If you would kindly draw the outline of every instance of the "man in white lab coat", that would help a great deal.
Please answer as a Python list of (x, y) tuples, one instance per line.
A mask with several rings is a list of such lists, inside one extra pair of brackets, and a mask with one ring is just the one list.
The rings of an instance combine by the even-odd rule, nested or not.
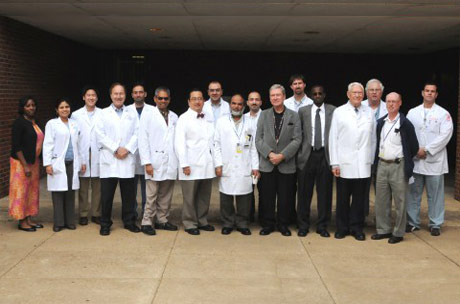
[[(244, 108), (244, 98), (239, 94), (232, 96), (230, 104), (231, 114), (226, 117), (220, 117), (216, 123), (214, 141), (214, 162), (216, 169), (216, 174), (219, 178), (220, 203), (220, 210), (223, 223), (222, 234), (227, 235), (231, 233), (236, 225), (237, 230), (244, 235), (250, 235), (249, 222), (249, 218), (251, 207), (252, 179), (259, 177), (258, 166), (258, 154), (254, 143), (255, 134), (251, 126), (251, 122), (243, 116)], [(234, 199), (236, 200), (236, 212), (235, 214)]]
[(175, 128), (178, 118), (176, 114), (168, 109), (170, 101), (170, 90), (165, 87), (160, 87), (155, 90), (154, 100), (157, 106), (150, 112), (142, 116), (139, 127), (139, 137), (138, 141), (140, 158), (142, 166), (145, 167), (146, 189), (147, 199), (141, 226), (141, 231), (148, 235), (156, 235), (155, 228), (172, 231), (178, 230), (177, 226), (168, 221), (174, 188), (174, 182), (177, 177), (177, 159), (174, 149), (174, 134)]
[[(349, 99), (347, 103), (339, 107), (335, 110), (333, 115), (329, 137), (329, 149), (330, 163), (333, 173), (336, 178), (337, 184), (336, 221), (337, 230), (334, 238), (341, 239), (350, 234), (354, 236), (357, 241), (365, 241), (365, 234), (363, 233), (364, 215), (364, 200), (366, 192), (366, 183), (371, 174), (371, 165), (373, 162), (375, 147), (375, 120), (370, 108), (361, 104), (364, 96), (364, 88), (361, 83), (353, 82), (348, 85), (347, 95)], [(350, 198), (353, 199), (350, 205)]]
[[(144, 101), (147, 96), (147, 92), (145, 90), (144, 83), (138, 82), (133, 85), (131, 95), (134, 103), (128, 106), (128, 108), (131, 108), (137, 112), (137, 118), (139, 123), (141, 117), (149, 115), (153, 112), (154, 106), (149, 105)], [(137, 193), (138, 183), (140, 180), (141, 188), (142, 211), (144, 211), (146, 200), (146, 184), (145, 177), (144, 166), (141, 165), (141, 161), (139, 155), (139, 151), (136, 151), (135, 156), (136, 161), (135, 170), (135, 193), (136, 199), (134, 207), (134, 213), (136, 218), (138, 217), (137, 208)]]
[(203, 108), (203, 112), (207, 114), (209, 120), (213, 120), (215, 124), (220, 117), (230, 115), (230, 109), (229, 105), (222, 97), (223, 91), (221, 83), (217, 81), (211, 81), (208, 86), (208, 94), (210, 98), (205, 102)]
[(120, 185), (120, 189), (122, 201), (122, 218), (125, 229), (135, 233), (140, 232), (140, 228), (135, 225), (134, 207), (135, 199), (135, 183), (134, 179), (135, 167), (135, 153), (137, 149), (138, 133), (138, 125), (137, 112), (133, 109), (124, 106), (126, 95), (126, 89), (121, 83), (115, 83), (111, 85), (109, 92), (112, 104), (102, 110), (100, 118), (97, 122), (96, 127), (97, 140), (101, 147), (100, 154), (101, 201), (102, 206), (101, 225), (100, 234), (105, 236), (110, 234), (110, 228), (112, 224), (111, 215), (114, 195), (118, 182)]
[(207, 218), (209, 208), (212, 186), (212, 180), (215, 176), (215, 171), (213, 163), (214, 119), (208, 113), (204, 113), (203, 108), (204, 102), (203, 93), (197, 89), (193, 89), (189, 94), (188, 104), (190, 108), (180, 116), (176, 125), (175, 143), (174, 147), (179, 160), (179, 180), (181, 180), (183, 199), (182, 221), (185, 227), (185, 231), (192, 235), (200, 235), (200, 230), (211, 231), (215, 231), (214, 227), (208, 223)]
[[(247, 101), (247, 105), (249, 108), (249, 112), (244, 115), (245, 119), (250, 121), (252, 131), (254, 138), (256, 133), (258, 120), (262, 111), (261, 108), (262, 103), (262, 99), (260, 93), (256, 91), (253, 91), (249, 93)], [(254, 191), (255, 187), (253, 184), (253, 191), (251, 195), (251, 205), (250, 218), (250, 222), (254, 222), (255, 212), (255, 198)], [(258, 212), (258, 216), (260, 221), (262, 212), (260, 209), (262, 205), (260, 201), (260, 196), (259, 194)], [(257, 183), (257, 187), (260, 194), (259, 183)]]
[(313, 100), (308, 97), (305, 92), (306, 86), (306, 81), (304, 76), (300, 74), (295, 74), (290, 77), (289, 82), (290, 87), (293, 92), (293, 96), (285, 100), (284, 104), (287, 108), (296, 112), (302, 107), (313, 104)]
[(426, 187), (428, 204), (429, 228), (432, 236), (439, 236), (441, 232), (441, 227), (444, 221), (444, 174), (448, 173), (448, 164), (447, 151), (446, 147), (452, 136), (453, 130), (453, 126), (451, 114), (435, 102), (438, 95), (438, 88), (436, 84), (432, 82), (427, 82), (422, 91), (423, 103), (420, 105), (410, 110), (407, 116), (414, 126), (420, 147), (414, 162), (414, 182), (409, 184), (409, 191), (407, 197), (407, 206), (408, 224), (406, 228), (406, 232), (412, 232), (420, 229), (420, 208), (424, 185)]
[[(375, 118), (375, 123), (379, 119), (384, 116), (388, 113), (387, 109), (386, 104), (382, 99), (384, 87), (381, 81), (377, 79), (370, 79), (367, 83), (365, 89), (367, 99), (362, 102), (362, 104), (370, 107), (373, 113)], [(375, 189), (375, 174), (371, 173), (371, 178), (369, 178), (366, 187), (366, 192), (364, 206), (365, 217), (369, 215), (369, 198), (372, 181), (374, 179), (374, 191)], [(374, 172), (377, 170), (372, 170), (370, 172)]]
[(80, 131), (80, 151), (84, 159), (84, 163), (88, 165), (84, 173), (80, 172), (80, 188), (78, 193), (79, 203), (79, 225), (88, 225), (89, 202), (88, 198), (90, 186), (91, 188), (91, 221), (100, 225), (101, 203), (101, 194), (99, 172), (99, 148), (96, 135), (95, 128), (96, 123), (101, 113), (101, 109), (95, 106), (98, 100), (98, 92), (96, 88), (91, 86), (85, 86), (82, 91), (82, 94), (85, 105), (81, 108), (72, 114), (72, 118), (78, 123)]

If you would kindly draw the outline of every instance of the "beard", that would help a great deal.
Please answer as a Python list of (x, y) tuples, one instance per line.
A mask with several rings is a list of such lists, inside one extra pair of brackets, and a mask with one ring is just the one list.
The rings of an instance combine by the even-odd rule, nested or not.
[(231, 114), (232, 116), (241, 117), (243, 115), (244, 109), (244, 107), (241, 111), (237, 111), (231, 110)]

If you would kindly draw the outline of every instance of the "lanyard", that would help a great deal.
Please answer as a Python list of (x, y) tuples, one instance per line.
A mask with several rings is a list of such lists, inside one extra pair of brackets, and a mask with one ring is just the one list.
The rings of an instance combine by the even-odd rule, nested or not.
[(399, 120), (400, 117), (398, 117), (398, 119), (394, 121), (394, 122), (390, 129), (384, 137), (383, 142), (383, 144), (386, 140), (388, 136), (392, 130), (393, 128)]
[(244, 115), (242, 115), (238, 124), (240, 126), (239, 129), (240, 129), (238, 132), (238, 127), (232, 119), (230, 114), (229, 118), (232, 124), (233, 124), (233, 128), (234, 132), (238, 139), (238, 141), (240, 141), (242, 133), (243, 133), (244, 127)]
[(275, 114), (273, 114), (273, 118), (275, 131), (275, 139), (278, 144), (279, 137), (281, 133), (282, 128), (284, 121), (284, 111), (279, 125), (279, 127), (277, 127), (276, 122)]

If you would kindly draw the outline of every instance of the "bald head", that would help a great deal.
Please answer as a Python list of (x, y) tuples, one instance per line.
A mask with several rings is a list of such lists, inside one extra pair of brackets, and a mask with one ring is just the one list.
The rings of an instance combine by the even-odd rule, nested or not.
[(390, 119), (394, 118), (397, 115), (402, 104), (402, 99), (400, 94), (396, 92), (392, 92), (386, 95), (386, 105)]

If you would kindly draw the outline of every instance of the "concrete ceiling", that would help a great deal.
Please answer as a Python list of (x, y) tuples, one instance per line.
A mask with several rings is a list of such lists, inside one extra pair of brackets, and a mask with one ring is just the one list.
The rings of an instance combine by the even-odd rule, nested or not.
[[(178, 1), (121, 1), (108, 0), (54, 1), (46, 0), (22, 1), (0, 0), (0, 14), (50, 32), (94, 47), (108, 49), (169, 49), (308, 52), (331, 53), (424, 53), (460, 46), (460, 0), (418, 0), (414, 1), (394, 0), (361, 0), (349, 1), (341, 0), (329, 1), (319, 0), (297, 1), (270, 0), (266, 1)], [(150, 28), (162, 28), (159, 32), (151, 33)]]

